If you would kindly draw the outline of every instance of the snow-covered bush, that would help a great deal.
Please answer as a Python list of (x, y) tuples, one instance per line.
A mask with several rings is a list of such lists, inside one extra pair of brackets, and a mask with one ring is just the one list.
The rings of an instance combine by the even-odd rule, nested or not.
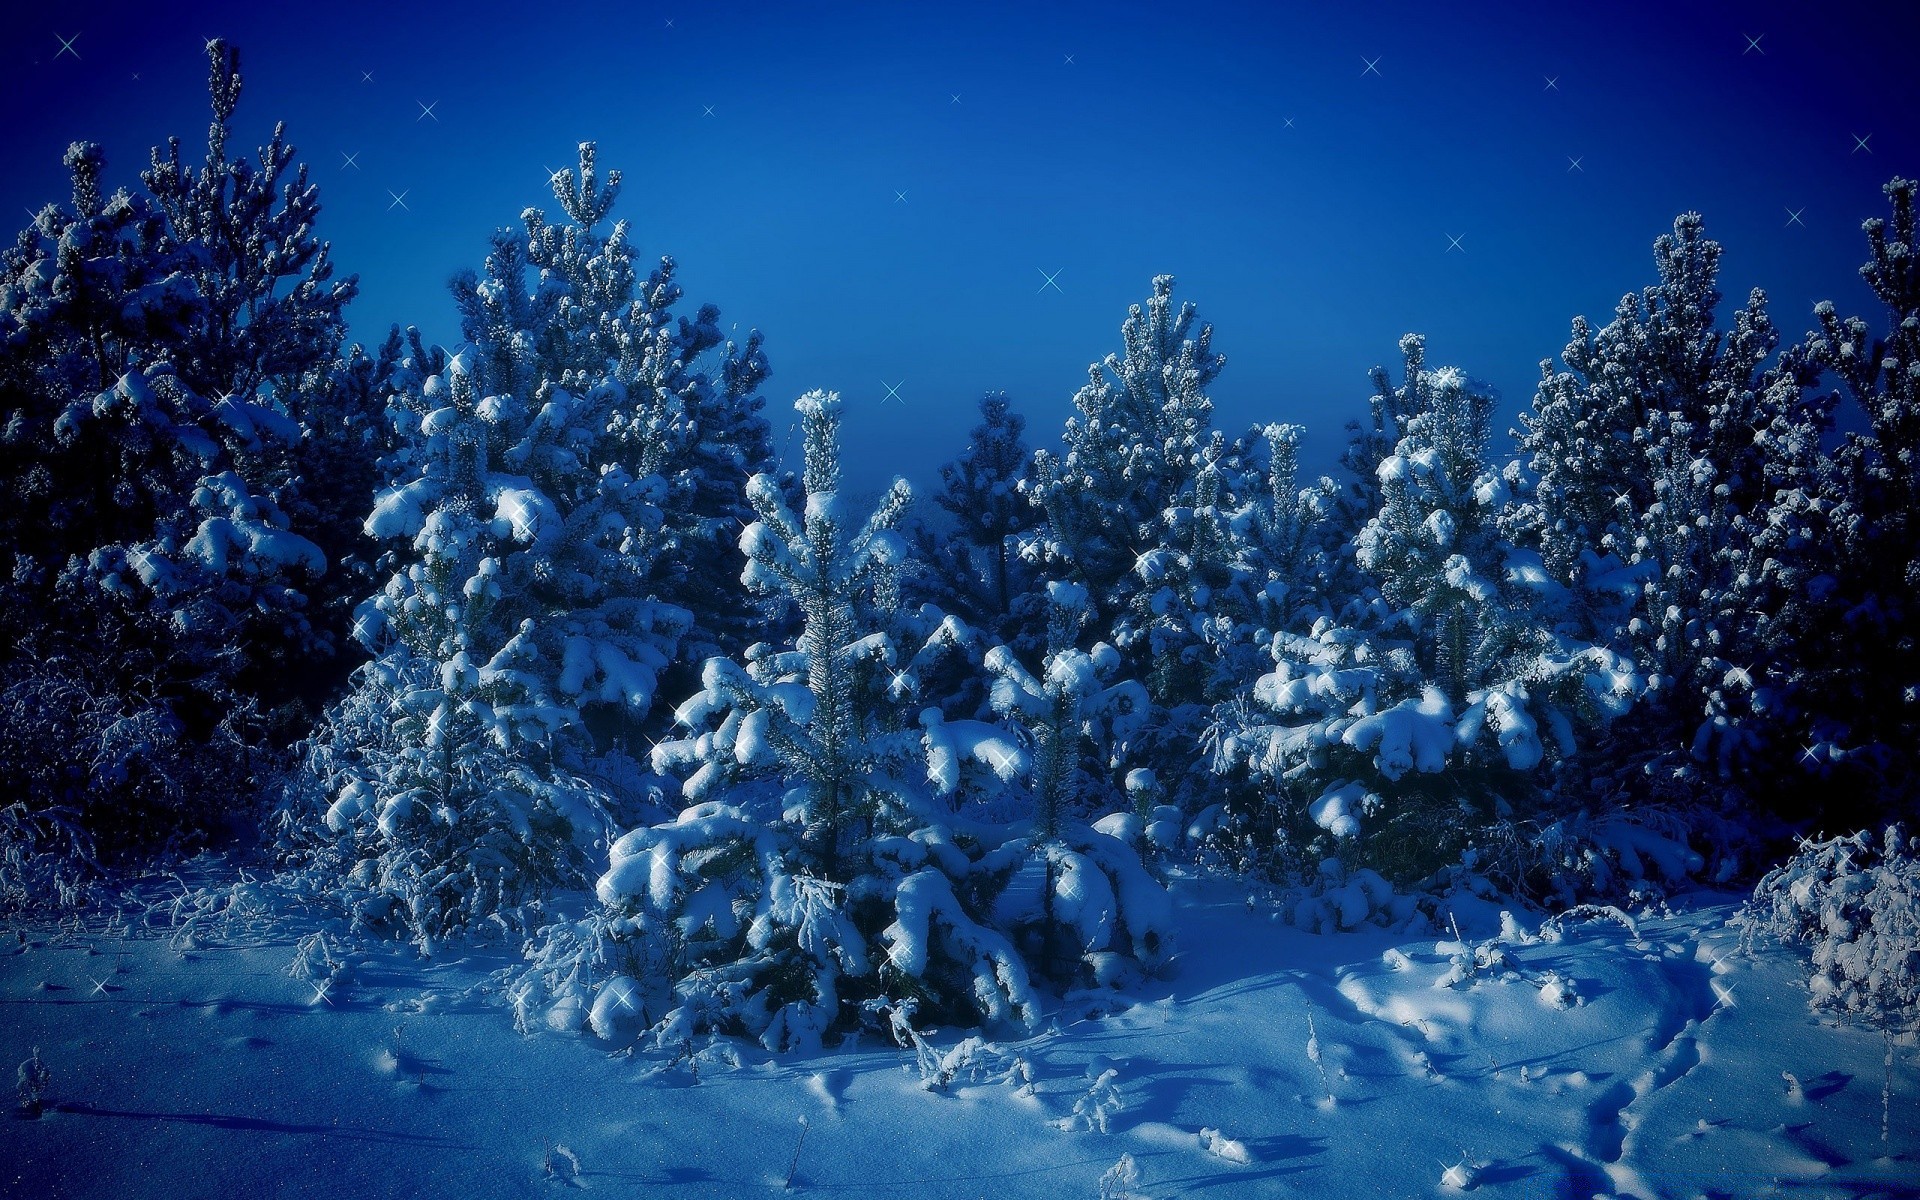
[[(911, 494), (899, 481), (864, 520), (849, 511), (839, 489), (839, 397), (815, 391), (797, 401), (805, 443), (804, 508), (795, 514), (771, 477), (757, 477), (747, 491), (759, 517), (741, 536), (748, 587), (787, 595), (803, 617), (797, 645), (751, 647), (743, 663), (715, 657), (703, 668), (704, 689), (675, 711), (687, 735), (655, 746), (655, 769), (682, 775), (688, 808), (671, 822), (634, 829), (617, 840), (597, 889), (614, 938), (662, 946), (674, 992), (651, 1014), (659, 1041), (672, 1045), (703, 1028), (750, 1034), (772, 1048), (808, 1045), (853, 1026), (870, 1001), (911, 1002), (924, 1017), (1023, 1028), (1038, 1017), (1041, 1003), (1016, 940), (1047, 921), (1070, 932), (1079, 974), (1117, 976), (1108, 958), (1156, 960), (1164, 950), (1166, 898), (1121, 842), (1078, 826), (1045, 832), (973, 818), (953, 806), (973, 761), (1001, 790), (1019, 786), (1030, 756), (1004, 731), (924, 708), (917, 722), (907, 719), (920, 674), (971, 636), (957, 620), (940, 620), (924, 640), (903, 641), (893, 571), (905, 546), (896, 529)], [(1095, 713), (1068, 713), (1061, 722), (1078, 728)], [(1081, 687), (1061, 704), (1074, 709), (1086, 693)]]
[(1764, 936), (1804, 948), (1811, 961), (1810, 1000), (1812, 1007), (1899, 1032), (1920, 1024), (1920, 839), (1909, 839), (1899, 826), (1890, 826), (1878, 841), (1865, 831), (1845, 837), (1803, 841), (1796, 855), (1761, 879), (1745, 912), (1749, 935)]
[(42, 1059), (38, 1047), (33, 1047), (29, 1058), (18, 1065), (16, 1072), (16, 1082), (17, 1114), (24, 1119), (38, 1119), (43, 1113), (46, 1095), (51, 1085), (51, 1072)]

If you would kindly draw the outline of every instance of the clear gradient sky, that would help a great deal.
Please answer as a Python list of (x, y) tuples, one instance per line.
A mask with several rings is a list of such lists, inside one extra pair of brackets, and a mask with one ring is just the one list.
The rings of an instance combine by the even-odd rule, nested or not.
[(489, 231), (552, 199), (545, 178), (589, 138), (627, 180), (618, 208), (645, 254), (676, 256), (689, 303), (715, 302), (729, 321), (766, 332), (776, 440), (786, 441), (793, 396), (820, 386), (847, 396), (851, 483), (869, 489), (897, 471), (925, 486), (962, 445), (983, 390), (1008, 390), (1035, 443), (1055, 439), (1088, 363), (1120, 347), (1118, 325), (1158, 272), (1174, 274), (1230, 361), (1212, 389), (1220, 428), (1282, 418), (1307, 424), (1306, 466), (1329, 469), (1369, 390), (1366, 375), (1409, 329), (1429, 335), (1429, 357), (1493, 382), (1518, 412), (1577, 312), (1604, 323), (1622, 294), (1652, 282), (1651, 241), (1690, 208), (1727, 247), (1721, 284), (1731, 307), (1759, 284), (1789, 338), (1807, 328), (1816, 299), (1879, 317), (1855, 271), (1866, 254), (1859, 221), (1885, 212), (1881, 183), (1920, 172), (1920, 1), (1568, 4), (712, 3), (639, 0), (631, 4), (90, 3), (13, 12), (0, 26), (0, 211), (24, 225), (28, 209), (66, 195), (61, 151), (79, 137), (105, 144), (111, 180), (133, 184), (150, 146), (177, 132), (189, 149), (204, 145), (207, 36), (237, 44), (245, 77), (234, 148), (256, 146), (281, 118), (323, 188), (320, 232), (362, 291), (349, 313), (354, 338), (376, 343), (394, 321), (457, 342), (447, 278), (481, 261)]

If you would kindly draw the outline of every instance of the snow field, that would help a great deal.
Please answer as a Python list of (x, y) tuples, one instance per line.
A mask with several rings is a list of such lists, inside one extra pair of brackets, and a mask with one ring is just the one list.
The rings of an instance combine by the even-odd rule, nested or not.
[[(1920, 1086), (1912, 1045), (1896, 1046), (1890, 1143), (1880, 1144), (1881, 1039), (1810, 1015), (1797, 962), (1780, 950), (1742, 954), (1730, 897), (1713, 897), (1665, 916), (1568, 922), (1556, 942), (1492, 925), (1418, 939), (1377, 930), (1323, 937), (1292, 928), (1224, 883), (1181, 880), (1173, 889), (1185, 941), (1170, 978), (1137, 987), (1130, 1003), (1087, 994), (1060, 1001), (1032, 1038), (994, 1043), (953, 1030), (923, 1030), (931, 1062), (875, 1033), (819, 1055), (772, 1056), (747, 1042), (700, 1038), (679, 1049), (614, 1055), (592, 1034), (515, 1033), (492, 976), (514, 960), (507, 949), (453, 951), (431, 962), (402, 947), (315, 943), (294, 934), (199, 935), (197, 949), (90, 925), (9, 930), (0, 946), (0, 1048), (19, 1062), (37, 1045), (52, 1075), (43, 1119), (6, 1121), (0, 1194), (382, 1196), (420, 1191), (463, 1196), (548, 1195), (553, 1187), (706, 1198), (784, 1193), (848, 1195), (1095, 1197), (1123, 1154), (1135, 1163), (1134, 1196), (1584, 1196), (1913, 1195)], [(1578, 998), (1562, 1006), (1547, 996), (1559, 980)]]

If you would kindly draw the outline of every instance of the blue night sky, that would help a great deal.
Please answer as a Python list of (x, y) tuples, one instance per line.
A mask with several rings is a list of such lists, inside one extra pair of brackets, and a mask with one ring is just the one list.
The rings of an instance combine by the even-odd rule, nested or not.
[(1328, 469), (1368, 394), (1367, 368), (1395, 361), (1401, 332), (1426, 332), (1430, 357), (1493, 382), (1518, 412), (1578, 312), (1604, 323), (1622, 294), (1652, 283), (1651, 241), (1691, 208), (1724, 245), (1725, 311), (1760, 284), (1789, 339), (1807, 328), (1816, 299), (1866, 313), (1860, 220), (1885, 212), (1881, 183), (1920, 171), (1919, 7), (1909, 2), (1430, 5), (1423, 4), (709, 4), (649, 0), (623, 5), (92, 4), (10, 17), (0, 47), (0, 94), (14, 119), (0, 134), (0, 210), (14, 215), (67, 194), (60, 153), (79, 137), (105, 144), (111, 180), (132, 185), (150, 147), (172, 132), (200, 146), (206, 120), (204, 37), (221, 36), (240, 47), (245, 83), (235, 148), (257, 146), (280, 118), (323, 188), (322, 227), (340, 271), (360, 275), (352, 334), (376, 343), (394, 321), (458, 342), (447, 277), (481, 261), (489, 231), (552, 199), (544, 178), (590, 138), (627, 179), (619, 206), (644, 254), (676, 256), (688, 302), (767, 334), (769, 412), (784, 443), (794, 395), (821, 386), (848, 396), (851, 482), (869, 489), (897, 471), (924, 485), (962, 447), (982, 391), (1008, 390), (1035, 444), (1053, 440), (1090, 362), (1120, 348), (1119, 323), (1158, 273), (1173, 273), (1230, 360), (1213, 391), (1219, 428), (1284, 418), (1308, 425), (1307, 467)]

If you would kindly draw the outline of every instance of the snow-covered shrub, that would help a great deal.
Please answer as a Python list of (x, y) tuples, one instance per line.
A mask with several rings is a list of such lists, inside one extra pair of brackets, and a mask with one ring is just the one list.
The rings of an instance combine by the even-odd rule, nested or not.
[[(1007, 732), (928, 709), (909, 719), (920, 675), (970, 636), (957, 620), (941, 619), (925, 638), (905, 639), (893, 571), (905, 546), (896, 529), (911, 494), (899, 481), (864, 520), (849, 511), (839, 488), (839, 397), (815, 391), (797, 401), (805, 441), (804, 508), (796, 514), (771, 477), (756, 477), (747, 492), (760, 518), (742, 533), (748, 587), (785, 594), (803, 617), (797, 645), (752, 647), (741, 662), (715, 657), (703, 667), (704, 689), (675, 711), (686, 736), (655, 746), (655, 769), (682, 775), (688, 808), (671, 822), (632, 829), (615, 843), (597, 890), (616, 938), (659, 946), (673, 985), (672, 1009), (657, 1015), (656, 1038), (670, 1043), (703, 1028), (750, 1034), (772, 1048), (809, 1045), (852, 1026), (868, 1002), (909, 1003), (927, 1017), (1023, 1028), (1038, 1016), (1040, 1000), (1014, 937), (1047, 920), (1070, 931), (1079, 956), (1135, 953), (1164, 937), (1164, 916), (1151, 919), (1149, 892), (1166, 899), (1122, 843), (1079, 826), (1046, 833), (971, 817), (953, 806), (969, 775), (1005, 790), (1019, 785), (1030, 758)], [(1068, 717), (1076, 735), (1092, 713)], [(1136, 905), (1130, 927), (1120, 904)]]
[(1796, 855), (1761, 879), (1745, 912), (1749, 932), (1805, 948), (1811, 961), (1810, 1000), (1812, 1007), (1898, 1031), (1913, 1028), (1920, 1020), (1920, 839), (1909, 839), (1899, 826), (1890, 826), (1878, 841), (1865, 831), (1822, 841), (1803, 840)]
[(43, 1113), (46, 1095), (51, 1085), (51, 1072), (42, 1059), (38, 1047), (33, 1047), (29, 1058), (18, 1064), (16, 1075), (17, 1114), (26, 1119), (38, 1119)]
[(1102, 1174), (1098, 1182), (1098, 1200), (1139, 1200), (1141, 1194), (1134, 1190), (1141, 1184), (1141, 1175), (1137, 1165), (1131, 1154), (1123, 1154), (1115, 1164)]

